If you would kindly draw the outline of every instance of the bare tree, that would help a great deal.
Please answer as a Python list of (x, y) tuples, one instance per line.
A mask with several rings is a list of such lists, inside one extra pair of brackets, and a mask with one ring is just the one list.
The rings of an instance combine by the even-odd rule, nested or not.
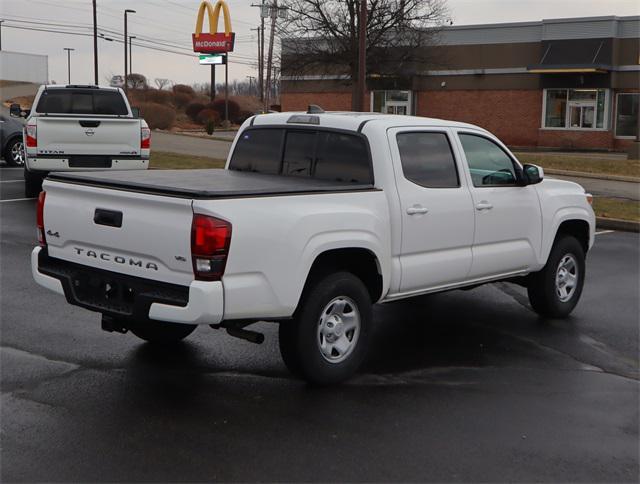
[[(289, 17), (278, 30), (282, 39), (283, 75), (294, 76), (310, 73), (343, 74), (346, 82), (353, 88), (352, 104), (355, 108), (358, 74), (358, 20), (359, 0), (281, 0), (281, 5), (289, 9)], [(429, 60), (430, 52), (429, 46), (435, 44), (439, 29), (449, 18), (445, 0), (368, 0), (366, 37), (367, 53), (366, 62), (368, 77), (382, 78), (389, 77), (409, 77), (416, 72)]]
[(154, 82), (159, 90), (165, 89), (163, 88), (171, 84), (171, 79), (161, 78), (156, 78), (155, 77)]

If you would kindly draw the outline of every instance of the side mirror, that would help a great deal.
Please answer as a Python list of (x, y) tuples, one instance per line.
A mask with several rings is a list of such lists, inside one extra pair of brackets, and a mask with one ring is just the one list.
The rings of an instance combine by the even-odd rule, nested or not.
[(19, 104), (13, 102), (10, 106), (10, 116), (13, 117), (22, 117), (22, 111)]
[(525, 185), (531, 185), (541, 183), (544, 177), (544, 173), (543, 168), (536, 165), (530, 164), (524, 164), (523, 167), (523, 174)]
[(132, 114), (133, 118), (140, 118), (140, 108), (138, 107), (131, 107)]

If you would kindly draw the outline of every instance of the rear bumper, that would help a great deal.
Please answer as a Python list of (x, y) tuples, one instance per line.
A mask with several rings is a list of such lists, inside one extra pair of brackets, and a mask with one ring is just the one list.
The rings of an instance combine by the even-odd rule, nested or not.
[(32, 252), (31, 261), (33, 278), (38, 284), (59, 294), (64, 295), (68, 303), (107, 315), (118, 319), (133, 320), (149, 319), (161, 321), (190, 324), (216, 324), (222, 321), (224, 309), (223, 287), (221, 282), (194, 281), (187, 287), (134, 277), (97, 269), (49, 257), (46, 250), (37, 246)]
[(82, 166), (76, 162), (70, 162), (69, 158), (60, 157), (62, 158), (39, 157), (35, 156), (26, 158), (25, 165), (28, 171), (39, 171), (43, 172), (58, 171), (66, 171), (117, 170), (140, 170), (147, 169), (149, 165), (149, 159), (141, 157), (139, 158), (123, 158), (121, 159), (116, 156), (112, 157), (109, 163), (102, 166), (91, 166), (90, 162), (86, 166)]

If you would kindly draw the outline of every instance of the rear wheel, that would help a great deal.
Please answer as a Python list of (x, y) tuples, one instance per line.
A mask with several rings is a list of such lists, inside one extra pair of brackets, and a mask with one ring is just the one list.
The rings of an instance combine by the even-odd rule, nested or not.
[(24, 147), (22, 137), (19, 138), (15, 138), (6, 145), (4, 154), (3, 154), (5, 162), (10, 166), (24, 166)]
[(372, 307), (369, 293), (362, 281), (351, 273), (337, 272), (326, 276), (319, 280), (305, 292), (293, 320), (281, 323), (279, 330), (279, 341), (281, 354), (288, 369), (295, 375), (315, 384), (331, 384), (346, 380), (356, 372), (365, 358), (371, 332)]
[(585, 256), (582, 244), (575, 238), (571, 236), (563, 236), (555, 241), (546, 265), (540, 272), (532, 274), (528, 289), (528, 294), (530, 302), (534, 310), (541, 315), (553, 318), (565, 318), (570, 314), (579, 301), (583, 287), (585, 275)]
[(162, 344), (171, 344), (182, 340), (188, 336), (196, 329), (197, 325), (153, 321), (149, 320), (141, 323), (136, 323), (129, 326), (129, 330), (136, 336), (151, 343)]
[(25, 189), (25, 198), (32, 198), (37, 197), (42, 190), (42, 184), (44, 177), (43, 175), (36, 173), (30, 172), (25, 169), (24, 171)]

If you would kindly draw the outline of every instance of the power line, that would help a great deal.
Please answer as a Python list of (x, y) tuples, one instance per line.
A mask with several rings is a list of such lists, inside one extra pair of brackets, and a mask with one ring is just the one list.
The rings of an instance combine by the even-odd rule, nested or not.
[[(32, 27), (23, 27), (11, 25), (7, 25), (4, 27), (20, 30), (38, 31), (45, 32), (79, 36), (92, 37), (92, 34), (87, 33), (63, 31), (59, 30), (48, 29)], [(194, 53), (189, 53), (155, 47), (136, 42), (131, 45), (151, 50), (194, 58)], [(249, 62), (241, 57), (231, 54), (230, 57), (234, 63), (243, 65), (254, 66), (256, 63)], [(113, 39), (114, 42), (120, 43), (124, 43), (124, 41), (120, 39)]]

